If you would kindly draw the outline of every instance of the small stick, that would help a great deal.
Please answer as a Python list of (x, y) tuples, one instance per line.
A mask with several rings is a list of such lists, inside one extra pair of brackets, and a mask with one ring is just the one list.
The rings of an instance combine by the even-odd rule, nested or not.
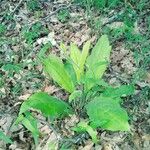
[(54, 15), (61, 10), (64, 9), (70, 8), (70, 7), (74, 5), (71, 4), (67, 6), (66, 4), (66, 7), (63, 3), (63, 5), (59, 6), (55, 11), (51, 13), (47, 16), (46, 17), (41, 19), (41, 21), (43, 21), (49, 18)]
[(18, 4), (14, 9), (12, 12), (13, 15), (18, 8), (19, 8), (23, 1), (24, 0), (20, 0)]

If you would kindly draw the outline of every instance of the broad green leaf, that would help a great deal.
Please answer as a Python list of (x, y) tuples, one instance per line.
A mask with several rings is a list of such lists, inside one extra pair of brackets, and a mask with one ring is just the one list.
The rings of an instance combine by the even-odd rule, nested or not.
[(78, 82), (83, 75), (84, 73), (84, 69), (85, 65), (84, 67), (89, 51), (90, 45), (90, 41), (87, 41), (84, 45), (81, 53), (80, 51), (76, 45), (75, 44), (71, 44), (70, 56), (73, 62), (73, 66), (77, 76), (77, 78)]
[(47, 116), (54, 117), (54, 118), (62, 116), (67, 115), (70, 113), (72, 113), (71, 107), (66, 103), (63, 101), (56, 98), (52, 96), (49, 96), (47, 93), (41, 92), (37, 93), (36, 93), (29, 97), (29, 99), (23, 102), (23, 104), (21, 106), (19, 114), (20, 115), (28, 110), (32, 108), (40, 110), (45, 116)]
[(76, 99), (81, 97), (82, 93), (82, 91), (78, 90), (76, 90), (72, 93), (71, 94), (69, 97), (69, 102), (72, 102), (73, 100), (77, 100)]
[(11, 139), (1, 131), (0, 132), (0, 140), (2, 140), (6, 143), (13, 143)]
[(44, 60), (43, 59), (44, 68), (46, 71), (53, 79), (55, 81), (63, 88), (69, 92), (70, 92), (70, 93), (74, 91), (74, 85), (72, 80), (71, 79), (71, 78), (65, 69), (64, 65), (59, 58), (53, 55), (50, 55), (49, 57)]
[(73, 62), (71, 63), (73, 63), (73, 67), (76, 73), (77, 79), (79, 81), (81, 75), (80, 66), (79, 67), (81, 57), (81, 53), (77, 46), (75, 44), (71, 43), (70, 48), (70, 58), (71, 58)]
[(134, 86), (132, 85), (123, 85), (121, 86), (116, 88), (110, 87), (109, 87), (104, 91), (102, 95), (105, 97), (110, 97), (114, 98), (124, 96), (130, 95), (134, 93)]
[[(109, 45), (109, 41), (107, 35), (103, 35), (98, 41), (97, 43), (92, 50), (91, 54), (87, 59), (86, 67), (87, 65), (87, 70), (86, 74), (87, 78), (91, 78), (100, 79), (104, 73), (107, 67), (107, 63), (108, 65), (111, 50), (111, 46)], [(89, 87), (88, 88), (88, 90), (95, 85), (93, 84), (95, 83), (92, 83), (85, 86)]]
[(77, 81), (76, 74), (73, 67), (72, 63), (68, 60), (64, 63), (65, 70), (66, 70), (68, 74), (70, 74), (71, 79), (75, 86), (77, 83)]
[(93, 85), (92, 89), (94, 86), (101, 86), (106, 88), (110, 88), (111, 86), (102, 79), (90, 78), (88, 78), (85, 74), (85, 77), (84, 75), (81, 81), (81, 84), (82, 82), (85, 86), (85, 89), (89, 88), (86, 86), (91, 85), (93, 84)]
[(79, 66), (81, 74), (82, 76), (84, 72), (84, 67), (87, 57), (89, 53), (90, 45), (90, 41), (88, 41), (84, 44), (83, 49), (81, 54), (80, 63), (79, 61)]
[(130, 128), (128, 122), (128, 116), (126, 111), (122, 108), (121, 107), (119, 103), (120, 99), (114, 99), (106, 97), (97, 97), (97, 98), (93, 100), (86, 105), (87, 113), (91, 122), (91, 124), (94, 128), (101, 127), (101, 128), (113, 131), (130, 131)]
[(88, 132), (88, 133), (91, 137), (93, 142), (96, 143), (98, 142), (97, 135), (97, 131), (95, 131), (89, 124), (88, 126), (88, 122), (82, 121), (78, 123), (76, 127), (72, 128), (74, 131), (79, 132)]
[(107, 88), (111, 87), (109, 84), (102, 79), (98, 79), (100, 80), (97, 82), (97, 85)]

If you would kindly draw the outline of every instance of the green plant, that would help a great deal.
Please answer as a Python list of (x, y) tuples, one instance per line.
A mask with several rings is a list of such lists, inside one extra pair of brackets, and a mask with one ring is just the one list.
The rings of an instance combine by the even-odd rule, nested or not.
[(115, 7), (122, 2), (124, 1), (120, 0), (81, 0), (83, 1), (78, 0), (74, 0), (74, 2), (86, 7), (86, 9), (91, 9), (89, 8), (94, 7), (101, 10), (104, 8), (111, 8)]
[(89, 124), (88, 126), (88, 122), (82, 121), (78, 123), (76, 127), (72, 128), (74, 131), (79, 132), (88, 132), (88, 133), (91, 137), (94, 143), (97, 143), (98, 142), (97, 135), (97, 131), (95, 131)]
[(93, 4), (95, 8), (96, 7), (100, 9), (103, 8), (108, 7), (111, 8), (109, 7), (114, 7), (118, 5), (121, 1), (122, 0), (93, 0)]
[(6, 64), (2, 66), (1, 69), (9, 74), (6, 75), (9, 77), (13, 77), (14, 73), (19, 73), (22, 68), (21, 69), (21, 65), (17, 64)]
[[(38, 137), (37, 126), (30, 125), (34, 122), (30, 123), (28, 118), (26, 117), (26, 113), (30, 114), (29, 111), (32, 108), (39, 110), (43, 113), (43, 115), (52, 119), (61, 118), (73, 113), (84, 114), (84, 118), (89, 118), (87, 122), (83, 122), (79, 123), (75, 129), (77, 132), (86, 131), (90, 134), (94, 142), (97, 142), (96, 133), (96, 129), (99, 127), (103, 129), (114, 131), (130, 131), (130, 127), (128, 123), (128, 117), (127, 113), (124, 108), (122, 108), (120, 104), (122, 101), (121, 97), (131, 95), (134, 91), (133, 85), (123, 85), (119, 87), (113, 87), (106, 83), (102, 78), (108, 64), (111, 50), (107, 36), (103, 35), (98, 41), (96, 45), (93, 48), (90, 55), (89, 48), (90, 50), (90, 41), (86, 41), (81, 52), (75, 44), (70, 44), (70, 56), (66, 54), (66, 59), (63, 63), (60, 58), (56, 56), (51, 54), (46, 58), (45, 57), (41, 58), (45, 72), (63, 89), (70, 93), (69, 100), (70, 105), (66, 102), (55, 97), (47, 95), (49, 94), (42, 92), (33, 94), (29, 99), (22, 104), (20, 110), (18, 118), (16, 123), (22, 122), (24, 126), (30, 130), (34, 136)], [(62, 46), (64, 54), (67, 51), (64, 45), (60, 45)], [(23, 122), (24, 119), (28, 119), (28, 124)], [(80, 117), (83, 118), (82, 114)]]
[(31, 11), (35, 11), (40, 9), (39, 1), (37, 0), (28, 0), (27, 3), (27, 8)]
[(40, 22), (38, 22), (34, 24), (30, 27), (26, 26), (25, 26), (22, 31), (22, 34), (28, 44), (32, 44), (36, 39), (40, 37), (40, 35), (48, 35), (48, 31), (45, 27), (44, 28)]
[(70, 14), (68, 9), (62, 9), (64, 10), (60, 10), (57, 15), (58, 20), (63, 23), (67, 21), (70, 17)]
[(0, 35), (4, 33), (5, 33), (6, 29), (6, 26), (2, 24), (0, 24)]
[(2, 140), (6, 143), (13, 143), (11, 139), (1, 131), (0, 132), (0, 140)]

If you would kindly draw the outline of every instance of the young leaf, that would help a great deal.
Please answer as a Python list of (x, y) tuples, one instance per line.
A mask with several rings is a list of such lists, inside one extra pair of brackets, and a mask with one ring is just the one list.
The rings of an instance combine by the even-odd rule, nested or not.
[(70, 58), (71, 58), (73, 62), (72, 62), (74, 70), (75, 70), (77, 78), (77, 80), (79, 80), (81, 75), (79, 63), (80, 63), (81, 53), (77, 46), (75, 44), (71, 43), (70, 48)]
[(76, 90), (72, 93), (71, 94), (69, 97), (69, 102), (71, 102), (76, 99), (81, 97), (82, 93), (82, 91), (78, 90)]
[(46, 53), (52, 46), (51, 43), (47, 43), (44, 45), (43, 46), (40, 51), (38, 55), (38, 56), (41, 60), (44, 59), (45, 59)]
[(67, 48), (65, 44), (61, 42), (60, 44), (60, 48), (62, 51), (62, 53), (66, 53), (67, 52)]
[(44, 60), (43, 59), (44, 68), (46, 71), (53, 79), (55, 81), (63, 88), (69, 92), (70, 92), (70, 93), (74, 91), (74, 85), (72, 80), (71, 79), (71, 78), (65, 69), (64, 65), (60, 60), (59, 58), (53, 55), (50, 55), (49, 57)]
[(20, 115), (19, 115), (13, 124), (11, 128), (12, 128), (16, 125), (17, 125), (21, 122), (23, 121), (24, 117), (24, 115), (22, 114)]
[(23, 125), (31, 132), (34, 139), (36, 146), (38, 143), (39, 131), (37, 127), (37, 122), (36, 118), (34, 118), (31, 114), (31, 113), (26, 111), (23, 116), (23, 114), (21, 114), (19, 115), (13, 124), (11, 128), (12, 128), (16, 125), (18, 125), (21, 121), (22, 125)]
[(108, 97), (99, 97), (90, 102), (86, 105), (87, 113), (91, 122), (91, 125), (96, 128), (98, 127), (102, 127), (101, 128), (113, 131), (129, 131), (130, 129), (128, 122), (128, 116), (125, 110), (122, 108), (121, 107), (118, 102), (121, 100), (119, 99), (120, 100), (110, 98)]
[(76, 45), (75, 44), (71, 44), (71, 49), (70, 56), (73, 62), (73, 66), (77, 76), (77, 78), (78, 82), (83, 75), (84, 73), (84, 67), (89, 51), (90, 45), (90, 41), (88, 41), (84, 44), (83, 49), (81, 53), (80, 51)]
[(1, 131), (0, 132), (0, 140), (2, 140), (6, 143), (11, 143), (9, 144), (13, 143), (12, 140)]
[(33, 137), (36, 145), (38, 144), (39, 131), (37, 127), (37, 120), (28, 112), (26, 112), (25, 115), (24, 119), (23, 117), (22, 124), (30, 131), (31, 131)]
[[(107, 66), (108, 61), (109, 62), (110, 53), (111, 49), (111, 45), (110, 47), (109, 42), (107, 35), (103, 35), (98, 41), (94, 48), (92, 50), (91, 55), (87, 58), (87, 62), (86, 65), (88, 69), (87, 70), (86, 74), (87, 78), (93, 78), (97, 79), (101, 78), (105, 71)], [(92, 83), (87, 85), (88, 89), (90, 89), (94, 84), (93, 85)]]
[(56, 98), (52, 96), (49, 96), (47, 93), (41, 92), (37, 93), (36, 93), (29, 97), (29, 99), (23, 102), (23, 104), (21, 106), (19, 114), (20, 115), (28, 110), (32, 108), (40, 110), (45, 116), (47, 116), (54, 117), (54, 118), (62, 116), (67, 115), (70, 113), (72, 113), (71, 107), (66, 103), (63, 101)]
[(75, 86), (77, 84), (77, 80), (75, 71), (74, 70), (73, 66), (71, 62), (70, 63), (68, 59), (64, 64), (65, 70), (66, 70), (68, 74), (70, 74), (71, 79)]
[(84, 44), (83, 49), (81, 55), (79, 66), (81, 74), (82, 76), (84, 72), (84, 67), (87, 57), (89, 53), (90, 45), (90, 41), (88, 41)]
[(97, 131), (95, 131), (90, 125), (89, 126), (87, 122), (83, 121), (81, 123), (80, 121), (77, 125), (77, 127), (72, 128), (74, 131), (79, 132), (88, 132), (88, 133), (91, 137), (93, 142), (96, 143), (98, 142), (97, 135)]

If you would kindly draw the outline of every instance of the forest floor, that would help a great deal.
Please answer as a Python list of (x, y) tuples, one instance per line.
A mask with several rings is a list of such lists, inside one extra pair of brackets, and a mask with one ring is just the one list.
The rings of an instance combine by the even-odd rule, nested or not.
[[(0, 150), (10, 149), (11, 150), (26, 150), (35, 149), (34, 141), (30, 132), (21, 125), (11, 130), (11, 126), (17, 117), (21, 103), (25, 100), (33, 93), (40, 91), (45, 91), (52, 95), (56, 95), (62, 99), (68, 98), (57, 86), (48, 80), (43, 72), (42, 66), (38, 58), (39, 52), (56, 53), (59, 57), (60, 51), (59, 46), (62, 41), (68, 46), (72, 41), (82, 48), (83, 43), (91, 38), (93, 46), (99, 37), (104, 34), (108, 35), (112, 47), (111, 58), (111, 62), (104, 76), (105, 80), (112, 85), (128, 84), (134, 80), (136, 88), (134, 95), (128, 97), (124, 99), (124, 107), (126, 108), (130, 118), (130, 124), (132, 129), (131, 133), (125, 132), (112, 132), (103, 130), (99, 130), (98, 138), (100, 142), (95, 145), (87, 134), (82, 134), (76, 135), (71, 129), (80, 119), (75, 115), (71, 116), (64, 120), (58, 123), (57, 127), (50, 126), (45, 118), (38, 114), (37, 115), (40, 121), (39, 128), (43, 135), (40, 139), (37, 150), (48, 150), (48, 145), (51, 150), (57, 149), (68, 150), (78, 149), (79, 150), (150, 150), (150, 144), (150, 71), (150, 2), (144, 1), (146, 6), (140, 10), (137, 15), (137, 10), (134, 6), (127, 16), (123, 16), (126, 20), (116, 18), (117, 15), (122, 13), (124, 7), (115, 8), (105, 12), (101, 11), (100, 12), (93, 9), (89, 10), (85, 7), (78, 4), (72, 3), (68, 0), (47, 1), (41, 0), (37, 1), (15, 0), (0, 0), (0, 129), (13, 140), (13, 144), (6, 144), (0, 140)], [(124, 29), (123, 22), (130, 23), (133, 21), (133, 28)], [(136, 16), (136, 19), (130, 20), (130, 15)]]

